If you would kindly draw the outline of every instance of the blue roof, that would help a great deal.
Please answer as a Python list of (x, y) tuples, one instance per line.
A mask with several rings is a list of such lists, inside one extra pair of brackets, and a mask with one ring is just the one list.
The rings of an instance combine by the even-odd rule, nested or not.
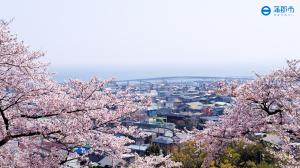
[(82, 146), (84, 147), (76, 147), (72, 150), (75, 152), (80, 155), (85, 154), (89, 149), (89, 147)]

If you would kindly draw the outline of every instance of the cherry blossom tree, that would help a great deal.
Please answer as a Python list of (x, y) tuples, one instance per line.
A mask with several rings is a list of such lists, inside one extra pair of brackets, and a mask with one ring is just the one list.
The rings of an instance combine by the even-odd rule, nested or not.
[(170, 158), (170, 155), (164, 156), (161, 155), (157, 156), (151, 156), (153, 155), (146, 157), (141, 157), (137, 155), (136, 154), (136, 158), (135, 162), (130, 165), (129, 168), (141, 168), (139, 167), (148, 168), (173, 168), (180, 167), (182, 164), (179, 162), (172, 161)]
[(300, 139), (300, 71), (299, 64), (300, 60), (287, 61), (288, 65), (287, 68), (276, 70), (267, 75), (257, 75), (256, 79), (240, 85), (235, 84), (229, 85), (221, 83), (222, 88), (218, 90), (225, 94), (230, 95), (234, 97), (234, 101), (231, 107), (226, 110), (223, 116), (220, 117), (220, 121), (217, 123), (208, 122), (205, 129), (197, 135), (197, 137), (203, 149), (208, 155), (208, 160), (212, 159), (220, 154), (229, 143), (234, 140), (242, 140), (251, 143), (251, 137), (256, 133), (264, 132), (265, 133), (271, 133), (279, 136), (283, 143), (280, 151), (272, 151), (282, 160), (286, 160), (285, 164), (299, 166), (300, 162), (296, 160), (290, 153), (291, 148), (290, 143)]
[[(103, 154), (118, 158), (124, 153), (129, 152), (125, 145), (134, 141), (126, 137), (118, 137), (114, 135), (117, 133), (122, 133), (126, 135), (139, 136), (145, 136), (136, 128), (129, 128), (125, 127), (120, 124), (120, 119), (130, 116), (141, 111), (149, 103), (147, 98), (135, 95), (128, 90), (116, 93), (113, 93), (105, 87), (110, 81), (101, 81), (95, 78), (88, 81), (71, 80), (62, 84), (58, 83), (51, 79), (51, 75), (47, 70), (47, 64), (41, 63), (38, 59), (43, 56), (42, 52), (31, 51), (24, 43), (17, 40), (16, 35), (11, 34), (9, 30), (7, 22), (1, 21), (0, 24), (0, 128), (0, 167), (59, 167), (72, 159), (87, 160), (87, 155), (92, 152)], [(73, 152), (74, 147), (83, 146), (87, 144), (90, 149), (85, 155), (79, 155)]]

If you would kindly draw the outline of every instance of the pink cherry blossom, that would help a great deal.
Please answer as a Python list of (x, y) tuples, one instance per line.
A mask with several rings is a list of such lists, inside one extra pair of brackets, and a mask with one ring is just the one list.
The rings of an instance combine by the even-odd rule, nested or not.
[(129, 166), (131, 168), (141, 168), (139, 167), (146, 168), (173, 168), (180, 167), (181, 165), (181, 163), (172, 161), (170, 158), (170, 155), (165, 156), (165, 157), (161, 155), (157, 156), (153, 156), (141, 157), (137, 155), (136, 154), (136, 159), (134, 163)]
[[(233, 140), (238, 139), (249, 140), (255, 133), (262, 132), (274, 134), (280, 137), (283, 142), (281, 146), (282, 151), (279, 151), (277, 156), (289, 155), (291, 149), (289, 144), (300, 138), (300, 69), (298, 65), (300, 60), (292, 60), (288, 62), (288, 67), (283, 69), (276, 70), (267, 75), (257, 75), (256, 79), (238, 86), (235, 82), (233, 85), (228, 85), (221, 83), (221, 88), (217, 91), (234, 97), (234, 101), (231, 107), (226, 110), (224, 115), (220, 117), (220, 121), (217, 123), (208, 122), (205, 129), (198, 134), (196, 139), (198, 139), (204, 151), (208, 152), (208, 159), (212, 159), (222, 152), (226, 145)], [(300, 161), (295, 160), (290, 156), (288, 157), (281, 157), (281, 159), (285, 158), (294, 164), (300, 165)]]
[[(47, 64), (39, 62), (39, 58), (43, 56), (42, 52), (31, 51), (24, 43), (17, 40), (16, 35), (12, 35), (9, 30), (7, 23), (1, 21), (0, 26), (0, 125), (0, 167), (58, 167), (67, 162), (70, 158), (77, 159), (86, 159), (88, 153), (95, 152), (117, 158), (129, 151), (125, 145), (134, 141), (126, 137), (117, 137), (113, 135), (116, 133), (122, 133), (126, 135), (137, 136), (144, 136), (137, 128), (126, 128), (120, 124), (120, 119), (131, 116), (141, 111), (149, 103), (148, 99), (131, 93), (128, 91), (113, 93), (105, 87), (110, 81), (108, 80), (101, 81), (95, 78), (89, 81), (71, 80), (62, 84), (58, 83), (53, 80), (51, 75), (47, 70)], [(88, 145), (90, 149), (86, 155), (81, 156), (78, 155), (72, 151), (74, 147)]]

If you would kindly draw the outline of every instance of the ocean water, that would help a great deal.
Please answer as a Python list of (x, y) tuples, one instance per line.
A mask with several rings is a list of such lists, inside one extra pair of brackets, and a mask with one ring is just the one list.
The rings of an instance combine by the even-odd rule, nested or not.
[(200, 77), (198, 76), (205, 77), (247, 77), (252, 78), (254, 74), (250, 73), (241, 73), (241, 71), (231, 72), (228, 70), (219, 71), (203, 70), (195, 68), (196, 69), (190, 68), (157, 68), (153, 67), (143, 68), (138, 67), (136, 68), (98, 68), (92, 67), (94, 68), (88, 67), (84, 68), (84, 67), (61, 68), (56, 68), (50, 67), (49, 70), (54, 73), (54, 79), (60, 82), (63, 82), (69, 79), (73, 79), (88, 80), (93, 77), (96, 77), (100, 79), (109, 79), (113, 78), (116, 80), (121, 80), (142, 79), (149, 78), (166, 77), (185, 76), (189, 77), (193, 76)]

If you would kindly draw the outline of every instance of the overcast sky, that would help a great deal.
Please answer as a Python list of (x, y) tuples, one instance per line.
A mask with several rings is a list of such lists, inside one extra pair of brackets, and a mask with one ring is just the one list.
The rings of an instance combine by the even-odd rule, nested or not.
[[(269, 1), (255, 0), (159, 0), (45, 0), (0, 0), (0, 18), (7, 20), (14, 19), (10, 26), (13, 32), (17, 33), (19, 38), (34, 49), (38, 49), (46, 52), (45, 60), (51, 62), (50, 70), (56, 72), (59, 79), (73, 77), (86, 79), (91, 76), (98, 76), (104, 78), (112, 76), (121, 79), (163, 76), (188, 75), (215, 76), (251, 76), (254, 72), (265, 73), (273, 69), (283, 67), (287, 58), (300, 58), (300, 0)], [(295, 16), (287, 17), (263, 16), (260, 12), (262, 5), (293, 5), (295, 9)]]

